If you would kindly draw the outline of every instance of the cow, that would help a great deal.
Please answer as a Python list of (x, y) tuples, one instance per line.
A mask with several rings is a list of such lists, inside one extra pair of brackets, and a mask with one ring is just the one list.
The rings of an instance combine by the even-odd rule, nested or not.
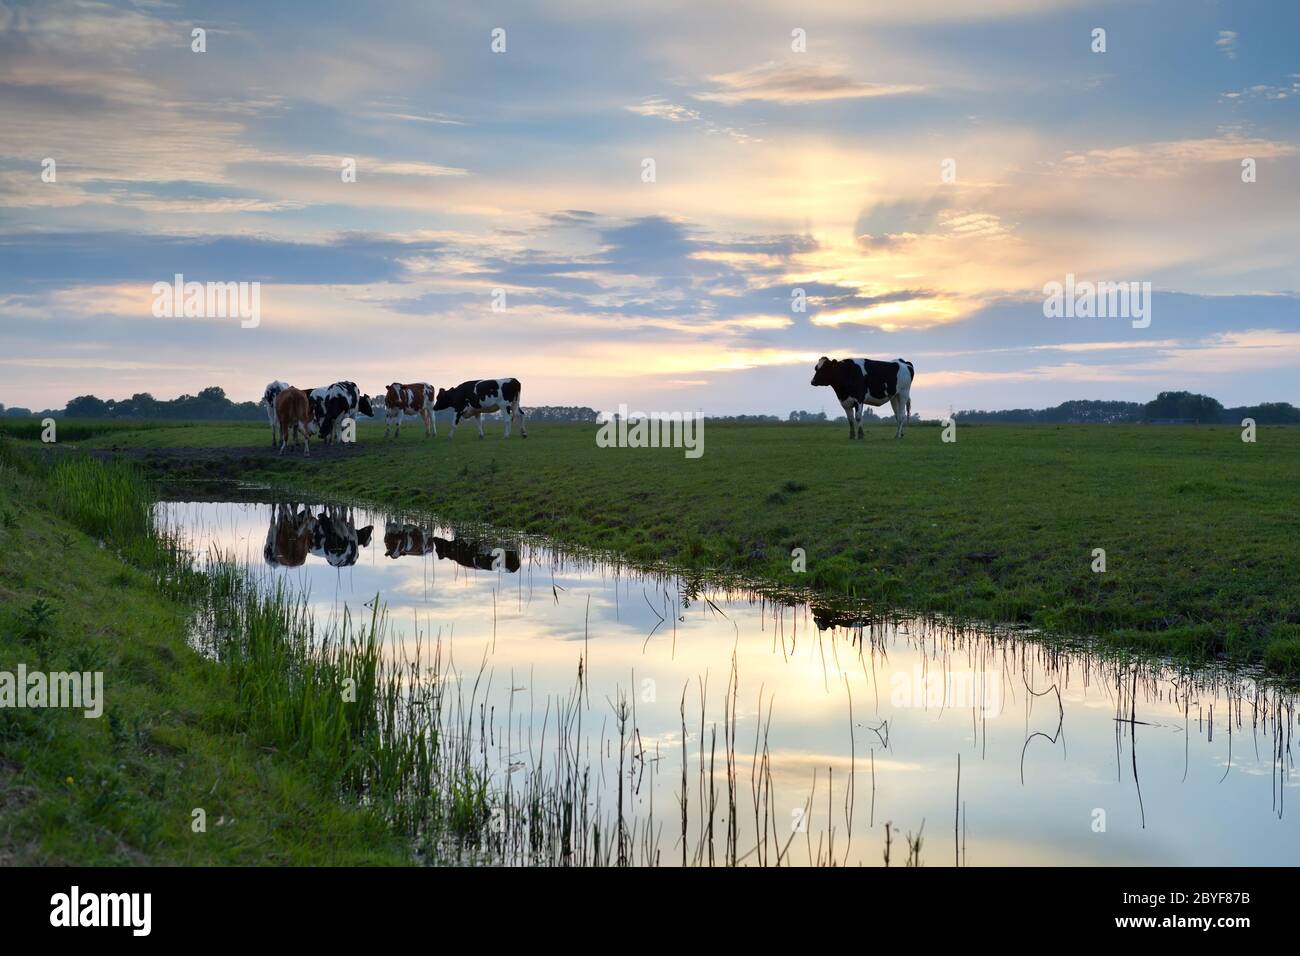
[(369, 546), (374, 525), (357, 528), (350, 508), (330, 505), (315, 518), (315, 531), (313, 535), (311, 553), (324, 559), (332, 568), (349, 567), (355, 564), (362, 548)]
[(298, 567), (303, 565), (311, 549), (316, 520), (305, 507), (300, 513), (293, 504), (280, 503), (272, 506), (271, 520), (263, 553), (266, 564), (287, 567)]
[[(518, 550), (499, 548), (493, 549), (480, 542), (466, 539), (447, 539), (435, 536), (432, 540), (438, 559), (451, 560), (464, 567), (488, 571), (503, 569), (511, 574), (519, 571), (521, 564)], [(498, 556), (501, 563), (497, 564)]]
[(339, 440), (342, 430), (342, 422), (346, 419), (354, 421), (358, 412), (369, 417), (373, 415), (373, 409), (367, 396), (361, 393), (355, 383), (348, 381), (341, 381), (328, 386), (312, 389), (309, 394), (314, 428), (327, 443)]
[(305, 504), (300, 512), (294, 504), (272, 505), (272, 518), (264, 550), (264, 558), (268, 564), (285, 567), (301, 567), (309, 555), (320, 558), (333, 567), (349, 567), (355, 564), (362, 548), (370, 544), (373, 525), (357, 529), (350, 510), (341, 506), (328, 506), (316, 516)]
[(427, 436), (436, 437), (436, 424), (432, 408), (435, 396), (433, 386), (427, 383), (415, 383), (403, 384), (394, 382), (388, 386), (384, 399), (386, 414), (385, 438), (388, 438), (390, 428), (396, 423), (395, 438), (400, 438), (400, 428), (405, 414), (418, 415), (424, 422)]
[(307, 394), (296, 388), (289, 386), (279, 392), (275, 399), (277, 419), (280, 433), (280, 446), (278, 454), (282, 454), (291, 434), (296, 427), (301, 430), (304, 445), (304, 456), (310, 456), (308, 438), (313, 425), (311, 405)]
[(265, 407), (272, 432), (272, 447), (278, 445), (280, 441), (278, 420), (276, 415), (275, 400), (279, 393), (290, 386), (286, 383), (278, 380), (270, 383), (265, 388), (261, 403)]
[(405, 556), (425, 556), (435, 551), (434, 537), (423, 528), (410, 524), (386, 523), (384, 536), (385, 556), (394, 559)]
[(862, 413), (863, 405), (880, 406), (889, 401), (894, 411), (897, 424), (895, 438), (903, 438), (905, 423), (911, 412), (910, 391), (914, 376), (912, 363), (901, 358), (888, 362), (865, 359), (830, 359), (824, 356), (816, 362), (814, 377), (810, 383), (814, 386), (831, 386), (848, 416), (850, 439), (863, 438)]
[(509, 438), (512, 424), (517, 418), (522, 438), (527, 437), (524, 415), (520, 404), (521, 384), (517, 378), (500, 379), (470, 380), (450, 389), (439, 389), (433, 408), (435, 412), (446, 409), (454, 409), (454, 416), (449, 437), (454, 437), (455, 428), (463, 418), (477, 418), (479, 438), (484, 438), (482, 414), (504, 410), (507, 415), (504, 437)]

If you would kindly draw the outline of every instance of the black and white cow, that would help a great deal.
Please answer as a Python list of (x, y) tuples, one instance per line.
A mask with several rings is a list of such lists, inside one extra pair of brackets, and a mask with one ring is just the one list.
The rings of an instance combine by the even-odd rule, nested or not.
[(373, 416), (373, 409), (367, 396), (361, 393), (355, 383), (348, 381), (341, 381), (328, 386), (312, 389), (309, 393), (313, 422), (316, 430), (327, 443), (339, 440), (342, 430), (342, 423), (346, 418), (354, 421), (358, 412), (369, 417)]
[(432, 540), (437, 557), (442, 560), (451, 560), (466, 568), (488, 571), (504, 570), (509, 573), (518, 572), (521, 566), (520, 557), (518, 550), (503, 548), (494, 548), (482, 542), (460, 538), (450, 539), (434, 536)]
[(512, 425), (517, 418), (522, 438), (527, 437), (524, 415), (520, 404), (521, 384), (516, 377), (467, 381), (451, 389), (439, 389), (433, 408), (435, 412), (445, 409), (453, 409), (455, 413), (450, 431), (450, 437), (454, 437), (455, 428), (463, 418), (477, 418), (479, 438), (484, 437), (481, 415), (502, 410), (507, 414), (504, 437), (508, 439)]
[(370, 545), (373, 526), (357, 528), (351, 510), (343, 506), (328, 506), (315, 516), (305, 504), (300, 511), (294, 504), (272, 505), (272, 516), (264, 551), (264, 558), (268, 564), (286, 567), (301, 567), (309, 555), (323, 559), (333, 568), (351, 567), (357, 562), (361, 549)]
[(276, 398), (284, 389), (291, 387), (286, 383), (278, 380), (270, 383), (265, 388), (261, 404), (265, 407), (272, 432), (272, 443), (273, 447), (280, 444), (279, 425), (276, 409)]
[(351, 567), (356, 563), (361, 549), (369, 546), (373, 529), (373, 525), (357, 528), (350, 507), (330, 505), (316, 517), (316, 523), (312, 541), (311, 554), (322, 558), (332, 567)]
[(812, 386), (831, 386), (848, 417), (850, 438), (863, 438), (862, 411), (864, 405), (880, 406), (888, 402), (892, 405), (897, 423), (895, 438), (903, 437), (904, 427), (911, 410), (910, 389), (914, 379), (913, 363), (900, 359), (885, 362), (866, 359), (830, 359), (823, 356), (816, 363)]

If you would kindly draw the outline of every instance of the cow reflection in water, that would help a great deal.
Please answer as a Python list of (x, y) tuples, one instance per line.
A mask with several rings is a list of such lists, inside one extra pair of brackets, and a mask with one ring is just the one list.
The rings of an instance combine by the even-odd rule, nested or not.
[(833, 607), (814, 603), (811, 608), (815, 626), (820, 631), (830, 630), (836, 628), (851, 630), (858, 630), (871, 627), (874, 622), (864, 611)]
[(351, 509), (345, 506), (328, 505), (315, 516), (305, 504), (300, 511), (292, 504), (272, 505), (272, 517), (264, 550), (264, 558), (268, 564), (295, 568), (304, 564), (308, 554), (323, 558), (331, 567), (350, 567), (356, 563), (361, 549), (369, 545), (373, 526), (356, 528)]
[(489, 571), (502, 569), (512, 574), (520, 569), (520, 559), (518, 550), (502, 548), (494, 548), (484, 543), (467, 539), (448, 539), (440, 537), (416, 525), (389, 523), (385, 527), (384, 543), (386, 555), (390, 558), (436, 554), (439, 559), (452, 560), (465, 567)]

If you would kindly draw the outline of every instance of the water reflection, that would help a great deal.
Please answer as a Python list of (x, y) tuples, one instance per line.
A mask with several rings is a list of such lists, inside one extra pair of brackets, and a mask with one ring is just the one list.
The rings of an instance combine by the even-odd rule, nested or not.
[(463, 567), (487, 571), (502, 570), (511, 573), (519, 572), (521, 564), (518, 550), (489, 544), (472, 538), (460, 538), (450, 539), (439, 536), (431, 530), (414, 524), (387, 523), (385, 527), (384, 541), (386, 557), (392, 558), (435, 555), (438, 559), (454, 561)]
[[(909, 855), (908, 834), (920, 838), (924, 864), (1295, 864), (1300, 824), (1286, 806), (1293, 764), (1294, 696), (1244, 672), (1197, 671), (1100, 655), (1083, 647), (1035, 643), (1014, 632), (915, 618), (895, 618), (772, 597), (690, 576), (650, 575), (537, 543), (455, 531), (423, 516), (369, 514), (360, 509), (236, 503), (173, 503), (162, 508), (199, 550), (216, 547), (306, 591), (321, 622), (359, 611), (378, 593), (388, 609), (394, 656), (436, 641), (443, 650), (448, 704), (496, 786), (517, 787), (528, 774), (556, 778), (576, 766), (585, 768), (586, 802), (602, 815), (621, 804), (630, 821), (626, 839), (634, 862), (762, 861), (880, 863), (888, 840), (895, 866)], [(369, 537), (382, 521), (383, 547)], [(267, 567), (255, 552), (264, 535)]]
[(373, 525), (357, 528), (351, 509), (345, 506), (326, 505), (316, 516), (305, 505), (300, 511), (294, 504), (282, 503), (271, 506), (271, 518), (263, 553), (265, 563), (283, 567), (301, 567), (309, 554), (321, 558), (333, 568), (349, 567), (355, 564), (362, 550), (369, 546)]

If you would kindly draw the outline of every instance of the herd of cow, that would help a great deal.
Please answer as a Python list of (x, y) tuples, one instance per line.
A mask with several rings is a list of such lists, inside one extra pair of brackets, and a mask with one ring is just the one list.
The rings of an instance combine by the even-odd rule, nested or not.
[[(356, 563), (362, 550), (371, 544), (373, 525), (357, 528), (351, 508), (341, 505), (327, 505), (316, 515), (308, 507), (282, 503), (272, 506), (270, 523), (263, 553), (267, 564), (284, 567), (301, 567), (309, 555), (322, 559), (333, 568), (350, 567)], [(473, 539), (441, 537), (418, 525), (393, 521), (385, 524), (384, 540), (385, 555), (390, 558), (433, 555), (471, 569), (517, 572), (521, 565), (517, 549), (492, 548)]]
[[(451, 389), (436, 389), (426, 382), (389, 384), (384, 399), (387, 438), (395, 424), (398, 437), (404, 415), (415, 415), (423, 420), (427, 436), (436, 436), (435, 412), (453, 410), (452, 435), (463, 418), (476, 418), (480, 438), (484, 438), (482, 415), (499, 411), (506, 413), (505, 438), (509, 437), (512, 426), (517, 420), (522, 437), (527, 438), (521, 401), (521, 385), (517, 377), (466, 381)], [(277, 380), (267, 385), (262, 400), (271, 426), (273, 446), (278, 444), (281, 454), (293, 433), (301, 433), (305, 456), (310, 454), (308, 437), (315, 433), (328, 443), (339, 440), (346, 423), (360, 414), (373, 418), (374, 411), (369, 400), (351, 380), (304, 391)], [(910, 389), (915, 377), (912, 362), (899, 358), (889, 362), (866, 359), (833, 359), (823, 356), (817, 361), (811, 385), (831, 387), (848, 418), (850, 439), (863, 439), (862, 416), (865, 406), (892, 405), (897, 425), (895, 438), (901, 438), (911, 412)]]
[[(435, 412), (452, 409), (454, 415), (450, 432), (453, 437), (457, 425), (465, 418), (477, 419), (479, 437), (484, 438), (482, 415), (502, 410), (506, 415), (505, 438), (509, 437), (512, 425), (517, 421), (522, 437), (528, 437), (521, 402), (521, 384), (517, 378), (469, 380), (451, 389), (440, 388), (435, 392), (429, 383), (392, 383), (387, 388), (384, 401), (387, 437), (395, 424), (398, 437), (403, 418), (407, 415), (418, 416), (424, 423), (427, 435), (436, 436)], [(373, 405), (352, 381), (343, 381), (309, 390), (297, 388), (278, 380), (266, 385), (262, 399), (272, 431), (272, 442), (282, 452), (294, 433), (302, 437), (305, 456), (310, 454), (309, 435), (318, 435), (327, 443), (339, 441), (349, 422), (355, 423), (357, 414), (374, 417)]]

